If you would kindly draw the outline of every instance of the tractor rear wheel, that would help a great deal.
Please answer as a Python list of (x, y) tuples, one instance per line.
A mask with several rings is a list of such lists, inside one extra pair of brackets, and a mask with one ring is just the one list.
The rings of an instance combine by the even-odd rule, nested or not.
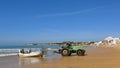
[(61, 51), (61, 55), (64, 56), (70, 56), (71, 54), (69, 50), (67, 49), (62, 49)]

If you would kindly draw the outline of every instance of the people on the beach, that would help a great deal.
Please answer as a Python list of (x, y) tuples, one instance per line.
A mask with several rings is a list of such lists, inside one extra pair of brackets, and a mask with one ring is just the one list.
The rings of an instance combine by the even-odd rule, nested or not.
[(23, 48), (22, 50), (21, 48), (20, 53), (25, 53)]
[(42, 47), (41, 54), (41, 56), (43, 59), (48, 52), (48, 50), (43, 48)]
[(27, 53), (31, 53), (31, 49), (30, 48), (27, 52)]
[(22, 49), (18, 52), (23, 53), (31, 53), (31, 49), (30, 49), (26, 51), (23, 49)]

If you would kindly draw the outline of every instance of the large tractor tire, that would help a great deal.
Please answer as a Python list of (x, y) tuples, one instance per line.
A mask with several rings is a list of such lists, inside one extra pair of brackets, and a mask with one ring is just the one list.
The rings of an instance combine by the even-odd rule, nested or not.
[(77, 52), (76, 52), (78, 56), (84, 56), (85, 50), (77, 50)]
[(71, 54), (69, 50), (67, 49), (62, 49), (61, 51), (61, 55), (64, 56), (70, 56)]
[(82, 56), (86, 55), (85, 54), (85, 50), (82, 50)]

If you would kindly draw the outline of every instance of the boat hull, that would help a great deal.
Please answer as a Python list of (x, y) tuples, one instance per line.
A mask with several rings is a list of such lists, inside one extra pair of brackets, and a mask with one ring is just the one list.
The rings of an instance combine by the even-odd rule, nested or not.
[(32, 52), (30, 53), (20, 53), (18, 54), (20, 58), (21, 57), (37, 57), (41, 56), (41, 53), (39, 52)]

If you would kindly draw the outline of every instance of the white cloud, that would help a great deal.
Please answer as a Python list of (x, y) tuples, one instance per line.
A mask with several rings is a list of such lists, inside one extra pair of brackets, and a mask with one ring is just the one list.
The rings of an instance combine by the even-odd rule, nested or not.
[(60, 13), (53, 14), (41, 15), (37, 16), (41, 18), (42, 17), (46, 17), (59, 16), (63, 16), (74, 15), (81, 14), (81, 13), (93, 11), (99, 8), (104, 8), (102, 7), (96, 7), (98, 8), (93, 8), (81, 10), (72, 12)]

